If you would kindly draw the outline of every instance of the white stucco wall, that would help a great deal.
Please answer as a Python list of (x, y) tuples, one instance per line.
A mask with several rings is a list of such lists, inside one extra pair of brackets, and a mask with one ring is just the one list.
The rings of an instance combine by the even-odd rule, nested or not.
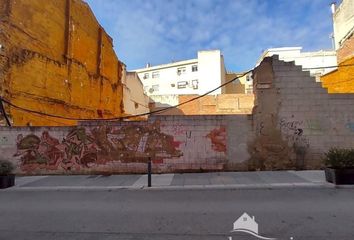
[[(144, 86), (145, 91), (148, 96), (154, 95), (187, 94), (200, 94), (200, 88), (194, 89), (192, 85), (192, 80), (198, 80), (198, 72), (192, 72), (192, 66), (197, 65), (198, 67), (198, 61), (191, 61), (189, 62), (181, 62), (183, 63), (172, 65), (174, 64), (169, 65), (159, 68), (156, 67), (151, 69), (153, 70), (147, 69), (146, 71), (138, 72), (138, 74)], [(189, 83), (183, 88), (178, 88), (178, 84), (185, 82)], [(177, 70), (181, 68), (185, 68), (185, 72), (178, 75)], [(159, 72), (159, 77), (155, 78), (152, 78), (152, 73)], [(149, 74), (149, 78), (144, 78), (145, 73)]]
[(343, 41), (344, 40), (351, 34), (353, 34), (354, 30), (354, 1), (352, 0), (343, 0), (336, 10), (333, 16), (334, 28), (334, 32), (335, 44), (336, 50), (340, 48)]
[(175, 106), (179, 104), (179, 99), (178, 95), (174, 94), (169, 95), (165, 94), (166, 95), (156, 95), (150, 96), (150, 102), (154, 102), (156, 108), (161, 108), (166, 107)]
[[(173, 105), (174, 99), (162, 97), (165, 95), (187, 95), (191, 94), (196, 95), (201, 95), (221, 85), (221, 84), (225, 77), (225, 71), (224, 62), (220, 50), (212, 50), (208, 51), (198, 51), (198, 59), (194, 59), (150, 67), (134, 70), (140, 78), (144, 86), (145, 93), (151, 98), (163, 104)], [(221, 94), (221, 89), (220, 89), (210, 94)], [(185, 71), (178, 74), (178, 69), (180, 69), (185, 67)], [(155, 78), (152, 77), (154, 72), (158, 72), (159, 76)], [(198, 70), (196, 71), (192, 71), (193, 66), (197, 66)], [(149, 77), (144, 77), (146, 73)]]
[[(216, 50), (212, 51), (199, 51), (198, 54), (199, 73), (199, 77), (201, 88), (201, 95), (221, 85), (222, 81), (221, 74), (222, 76), (222, 68), (224, 68), (221, 54), (220, 50)], [(211, 93), (212, 95), (221, 94), (221, 88)], [(225, 77), (225, 73), (224, 75), (223, 77)]]
[[(303, 70), (310, 72), (310, 75), (316, 77), (316, 80), (319, 81), (319, 77), (332, 71), (337, 68), (322, 68), (320, 67), (336, 66), (337, 64), (336, 51), (323, 51), (323, 50), (315, 52), (301, 52), (302, 47), (287, 47), (285, 48), (275, 48), (266, 50), (260, 58), (257, 63), (257, 65), (266, 57), (277, 55), (279, 56), (279, 60), (282, 60), (288, 62), (295, 61), (295, 65), (302, 66)], [(306, 69), (308, 68), (317, 68), (315, 69)]]

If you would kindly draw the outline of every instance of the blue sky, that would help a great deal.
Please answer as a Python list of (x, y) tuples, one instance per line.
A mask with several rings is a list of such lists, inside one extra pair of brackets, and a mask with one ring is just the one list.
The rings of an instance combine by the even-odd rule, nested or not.
[(332, 31), (332, 24), (330, 6), (331, 0), (86, 0), (92, 9), (100, 23), (114, 40), (115, 49), (118, 56), (126, 65), (128, 69), (143, 68), (148, 62), (154, 65), (180, 60), (195, 58), (198, 50), (215, 49), (221, 49), (223, 53), (227, 70), (232, 71), (240, 71), (252, 68), (264, 49), (273, 47), (302, 46), (307, 51), (326, 49), (331, 49), (330, 35)]

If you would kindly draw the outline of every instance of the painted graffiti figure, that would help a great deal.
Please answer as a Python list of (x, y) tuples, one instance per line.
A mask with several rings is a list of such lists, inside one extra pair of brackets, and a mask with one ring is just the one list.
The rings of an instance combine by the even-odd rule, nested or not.
[(159, 123), (154, 123), (149, 125), (132, 125), (112, 127), (106, 126), (100, 126), (88, 130), (85, 128), (74, 128), (60, 141), (56, 138), (51, 136), (48, 131), (43, 131), (41, 137), (31, 134), (24, 136), (20, 133), (17, 138), (17, 151), (13, 156), (20, 157), (21, 163), (21, 169), (26, 172), (30, 172), (37, 169), (56, 170), (63, 170), (67, 171), (74, 170), (79, 170), (82, 168), (90, 169), (92, 166), (105, 164), (112, 161), (125, 162), (142, 162), (147, 161), (145, 156), (151, 156), (158, 160), (163, 161), (164, 158), (180, 157), (182, 155), (181, 151), (177, 149), (179, 143), (174, 141), (173, 137), (161, 132)]
[(94, 143), (94, 139), (87, 135), (85, 128), (78, 128), (71, 131), (63, 141), (66, 147), (65, 146), (66, 159), (62, 162), (65, 164), (64, 167), (71, 167), (75, 165), (79, 165), (88, 168), (90, 163), (96, 163), (97, 159), (97, 149)]

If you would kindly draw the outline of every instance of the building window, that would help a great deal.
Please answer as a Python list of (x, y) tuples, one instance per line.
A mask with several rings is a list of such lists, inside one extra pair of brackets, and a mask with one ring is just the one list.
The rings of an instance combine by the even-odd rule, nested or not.
[(198, 70), (198, 65), (192, 65), (192, 72), (197, 72)]
[(187, 73), (186, 72), (186, 68), (184, 67), (180, 67), (182, 68), (177, 68), (177, 74), (179, 75)]
[(149, 89), (149, 93), (151, 94), (157, 91), (159, 91), (159, 85), (152, 85), (151, 89), (150, 87)]
[(159, 91), (159, 85), (152, 85), (152, 89), (155, 91)]
[(192, 80), (192, 88), (194, 89), (198, 89), (198, 80)]
[(143, 77), (143, 79), (148, 79), (149, 77), (149, 73), (145, 73)]
[(159, 78), (160, 75), (158, 71), (154, 72), (152, 72), (152, 78)]
[(187, 87), (188, 83), (187, 81), (182, 81), (177, 83), (177, 87), (178, 89), (182, 89)]
[(246, 75), (246, 80), (249, 81), (253, 81), (252, 74), (253, 73), (250, 73)]

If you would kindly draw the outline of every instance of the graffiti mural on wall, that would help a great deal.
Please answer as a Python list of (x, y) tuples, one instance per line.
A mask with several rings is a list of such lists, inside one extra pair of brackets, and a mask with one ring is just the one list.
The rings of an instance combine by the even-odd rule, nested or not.
[(158, 122), (153, 124), (141, 125), (127, 125), (110, 127), (108, 126), (101, 126), (93, 128), (76, 128), (70, 131), (61, 141), (56, 138), (51, 136), (49, 132), (43, 131), (41, 137), (31, 134), (24, 136), (20, 133), (17, 138), (17, 151), (14, 156), (20, 157), (21, 165), (21, 169), (26, 172), (30, 172), (36, 169), (57, 170), (79, 170), (83, 168), (89, 168), (96, 165), (101, 165), (113, 161), (118, 161), (123, 163), (140, 162), (145, 162), (150, 155), (153, 159), (162, 160), (168, 158), (178, 157), (182, 156), (182, 152), (178, 148), (180, 143), (175, 141), (172, 136), (162, 133)]
[(279, 123), (281, 131), (285, 136), (289, 143), (293, 145), (297, 152), (297, 148), (300, 151), (305, 151), (305, 149), (309, 147), (309, 140), (303, 135), (304, 131), (302, 125), (305, 123), (302, 121), (292, 120), (288, 120), (284, 118), (282, 118)]
[(215, 129), (208, 134), (207, 137), (208, 138), (211, 140), (213, 150), (219, 152), (226, 152), (226, 129), (225, 127), (221, 127), (217, 129)]
[(315, 132), (322, 133), (324, 131), (325, 127), (324, 128), (324, 123), (316, 119), (310, 119), (306, 121), (307, 129), (312, 133), (317, 133)]
[(3, 136), (4, 137), (0, 137), (0, 145), (3, 144), (7, 143), (8, 141), (7, 137)]

